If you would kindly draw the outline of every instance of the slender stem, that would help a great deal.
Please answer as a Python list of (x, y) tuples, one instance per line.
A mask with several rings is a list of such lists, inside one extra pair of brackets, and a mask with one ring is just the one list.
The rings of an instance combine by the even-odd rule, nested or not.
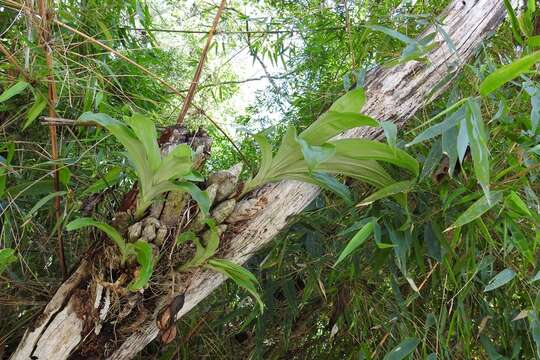
[[(47, 78), (48, 84), (48, 112), (50, 118), (58, 118), (55, 108), (57, 101), (57, 94), (54, 79), (52, 51), (50, 44), (51, 37), (50, 36), (49, 17), (47, 11), (47, 7), (46, 0), (39, 0), (39, 11), (41, 18), (40, 26), (41, 34), (41, 42), (45, 53), (48, 72)], [(60, 267), (63, 277), (67, 279), (67, 269), (65, 259), (64, 244), (62, 236), (61, 223), (62, 218), (61, 213), (61, 196), (56, 196), (54, 200), (54, 205), (56, 217), (57, 242)], [(49, 124), (51, 144), (51, 157), (54, 163), (58, 158), (57, 129), (55, 124)], [(54, 191), (58, 193), (60, 186), (59, 179), (58, 167), (56, 163), (53, 166), (53, 181)]]
[(211, 28), (208, 33), (206, 43), (201, 54), (199, 62), (192, 81), (187, 95), (184, 101), (182, 109), (177, 120), (177, 124), (182, 124), (187, 113), (195, 93), (207, 56), (208, 51), (214, 35), (226, 2), (226, 0), (221, 0), (220, 5), (216, 14)]

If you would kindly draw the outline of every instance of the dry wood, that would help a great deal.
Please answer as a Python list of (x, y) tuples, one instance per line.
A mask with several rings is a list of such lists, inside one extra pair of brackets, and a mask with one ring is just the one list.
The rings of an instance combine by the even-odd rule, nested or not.
[[(503, 20), (505, 13), (503, 3), (488, 0), (453, 1), (442, 15), (445, 29), (453, 41), (457, 53), (452, 52), (440, 35), (436, 38), (442, 45), (429, 54), (430, 64), (411, 62), (392, 68), (377, 68), (370, 72), (365, 86), (368, 100), (362, 111), (376, 119), (393, 121), (400, 126), (413, 116), (418, 110), (444, 91), (449, 83), (442, 84), (443, 80), (456, 73), (466, 61), (472, 57), (480, 44)], [(290, 217), (302, 211), (319, 193), (319, 189), (314, 186), (293, 181), (287, 181), (267, 186), (250, 196), (248, 209), (239, 205), (235, 211), (242, 209), (250, 216), (240, 231), (233, 235), (223, 256), (237, 263), (243, 263), (255, 252), (272, 240), (275, 235), (285, 228)], [(60, 343), (58, 339), (63, 339), (74, 330), (83, 328), (84, 319), (74, 315), (70, 292), (62, 291), (55, 295), (55, 303), (67, 304), (61, 309), (55, 307), (55, 312), (33, 329), (29, 329), (12, 359), (28, 359), (29, 355), (40, 354), (44, 358), (66, 359), (58, 354), (70, 354), (84, 334), (71, 334), (74, 339)], [(186, 281), (189, 285), (184, 298), (184, 303), (176, 318), (183, 316), (219, 286), (225, 280), (222, 275), (206, 270), (199, 270), (192, 273)], [(128, 336), (109, 358), (114, 359), (131, 359), (160, 333), (154, 317), (150, 317)], [(381, 138), (382, 131), (378, 129), (357, 128), (345, 133), (342, 137), (361, 137), (375, 139)], [(54, 333), (48, 329), (52, 326), (56, 329)], [(101, 358), (105, 354), (94, 354)]]

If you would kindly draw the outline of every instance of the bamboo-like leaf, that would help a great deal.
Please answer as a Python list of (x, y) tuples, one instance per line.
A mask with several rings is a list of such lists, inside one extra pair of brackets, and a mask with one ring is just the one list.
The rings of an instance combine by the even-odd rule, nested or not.
[(484, 289), (484, 292), (488, 292), (496, 289), (508, 283), (515, 277), (516, 273), (511, 269), (507, 268), (498, 273), (498, 274), (491, 279)]
[(481, 113), (480, 106), (477, 101), (469, 100), (466, 107), (466, 116), (467, 130), (473, 161), (475, 173), (477, 180), (480, 184), (489, 201), (490, 165), (488, 145), (488, 135), (484, 125)]
[(239, 265), (224, 259), (211, 259), (206, 266), (211, 269), (223, 274), (234, 281), (239, 286), (246, 290), (254, 297), (258, 304), (261, 312), (264, 311), (264, 304), (256, 288), (258, 281), (254, 275), (246, 269)]
[(469, 223), (479, 218), (485, 213), (502, 200), (503, 196), (502, 191), (496, 191), (491, 193), (491, 203), (488, 200), (485, 194), (478, 200), (474, 203), (463, 213), (458, 217), (454, 224), (445, 230), (445, 232), (455, 228), (460, 227)]
[(82, 196), (85, 196), (99, 192), (115, 184), (120, 180), (120, 176), (123, 170), (119, 167), (113, 167), (101, 178), (93, 183), (87, 188), (82, 192)]
[(433, 138), (440, 135), (459, 124), (461, 120), (465, 118), (465, 111), (464, 107), (462, 107), (444, 120), (440, 123), (436, 124), (425, 130), (417, 136), (411, 142), (406, 145), (408, 147), (422, 142)]
[(407, 338), (401, 342), (388, 353), (384, 356), (383, 360), (400, 360), (404, 359), (414, 351), (417, 347), (420, 342), (417, 338)]
[(522, 37), (520, 33), (520, 29), (518, 20), (514, 10), (510, 1), (508, 0), (503, 0), (504, 4), (509, 16), (512, 32), (516, 41), (522, 46), (524, 42)]
[(372, 234), (373, 230), (373, 222), (369, 222), (360, 229), (348, 243), (338, 258), (333, 267), (335, 267), (340, 263), (355, 250), (365, 242), (368, 237)]
[(133, 291), (137, 291), (146, 287), (152, 274), (153, 270), (153, 255), (151, 246), (147, 242), (142, 240), (138, 240), (137, 242), (128, 244), (128, 252), (134, 252), (137, 260), (140, 266), (137, 273), (136, 277), (128, 284), (128, 290)]
[(405, 43), (406, 44), (413, 44), (417, 41), (413, 39), (404, 34), (401, 33), (397, 31), (383, 26), (377, 25), (370, 25), (366, 27), (374, 31), (382, 32), (383, 33), (401, 41)]
[(0, 103), (4, 102), (15, 96), (19, 94), (26, 89), (29, 85), (26, 81), (20, 81), (8, 88), (1, 94), (0, 95)]
[(516, 78), (527, 71), (540, 60), (540, 51), (536, 51), (513, 62), (498, 69), (484, 79), (480, 86), (480, 91), (481, 95), (485, 96), (496, 90), (508, 82)]
[(363, 200), (355, 206), (365, 206), (384, 198), (398, 194), (403, 193), (409, 192), (415, 184), (415, 181), (403, 181), (401, 182), (397, 182), (393, 184), (383, 188), (375, 192)]
[(37, 202), (34, 205), (25, 216), (26, 220), (30, 219), (36, 212), (48, 202), (54, 198), (58, 196), (61, 196), (66, 194), (68, 192), (64, 191), (57, 191), (59, 192), (55, 192), (48, 194)]
[(39, 93), (35, 96), (35, 98), (34, 103), (27, 113), (27, 119), (24, 124), (22, 128), (24, 130), (33, 123), (38, 116), (42, 113), (45, 108), (47, 104), (47, 101), (45, 97)]

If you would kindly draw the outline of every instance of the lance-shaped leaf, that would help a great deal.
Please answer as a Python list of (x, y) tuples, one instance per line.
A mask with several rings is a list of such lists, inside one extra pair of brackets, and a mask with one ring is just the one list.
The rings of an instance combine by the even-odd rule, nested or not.
[(480, 184), (489, 201), (490, 164), (488, 145), (488, 136), (482, 117), (479, 103), (474, 100), (469, 100), (466, 105), (466, 117), (467, 130), (474, 166), (475, 173), (477, 180)]
[(8, 88), (1, 94), (0, 95), (0, 103), (4, 102), (15, 96), (19, 94), (26, 89), (29, 85), (26, 81), (20, 81)]
[(87, 218), (79, 218), (72, 221), (66, 225), (66, 229), (69, 231), (77, 230), (84, 227), (92, 226), (96, 227), (105, 233), (110, 239), (114, 241), (119, 248), (123, 256), (124, 261), (128, 254), (128, 251), (126, 247), (126, 243), (124, 239), (118, 231), (113, 227), (105, 223), (86, 217)]
[(365, 242), (368, 237), (372, 234), (373, 230), (373, 222), (369, 222), (360, 229), (348, 243), (342, 252), (333, 266), (336, 267), (340, 263), (355, 250)]
[(445, 230), (445, 232), (455, 228), (460, 227), (469, 223), (477, 219), (492, 208), (494, 206), (503, 199), (503, 191), (496, 191), (491, 194), (491, 201), (488, 200), (485, 194), (478, 200), (474, 203), (463, 213), (458, 217), (454, 224)]

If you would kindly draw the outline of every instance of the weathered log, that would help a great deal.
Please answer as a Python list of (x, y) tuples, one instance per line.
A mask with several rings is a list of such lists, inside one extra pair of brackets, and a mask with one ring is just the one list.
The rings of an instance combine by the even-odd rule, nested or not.
[[(443, 81), (456, 73), (474, 54), (479, 45), (504, 19), (505, 11), (502, 1), (482, 0), (456, 0), (451, 3), (441, 16), (444, 21), (444, 28), (452, 40), (456, 53), (452, 51), (441, 35), (436, 36), (441, 45), (427, 54), (431, 63), (425, 64), (413, 61), (391, 68), (377, 68), (369, 73), (365, 85), (367, 100), (362, 112), (376, 119), (392, 121), (401, 126), (420, 109), (445, 90), (449, 82)], [(314, 186), (293, 181), (286, 181), (264, 187), (239, 204), (230, 219), (242, 219), (241, 211), (250, 216), (238, 233), (231, 238), (223, 256), (237, 263), (243, 263), (255, 252), (269, 242), (280, 231), (286, 227), (288, 218), (302, 211), (319, 194), (319, 189)], [(28, 359), (30, 355), (45, 358), (65, 359), (85, 336), (80, 334), (84, 321), (77, 314), (75, 301), (69, 300), (74, 286), (64, 286), (57, 293), (46, 310), (42, 322), (26, 333), (12, 359)], [(225, 279), (219, 274), (205, 270), (198, 270), (189, 275), (189, 287), (183, 297), (183, 306), (177, 314), (176, 319), (184, 315), (219, 286)], [(130, 359), (157, 337), (160, 331), (156, 322), (156, 315), (146, 320), (110, 355), (109, 359)], [(360, 137), (378, 139), (382, 136), (381, 130), (372, 128), (357, 128), (345, 133), (341, 137)], [(71, 336), (71, 341), (61, 340)], [(426, 34), (435, 31), (428, 28)], [(105, 354), (94, 354), (101, 358)]]

